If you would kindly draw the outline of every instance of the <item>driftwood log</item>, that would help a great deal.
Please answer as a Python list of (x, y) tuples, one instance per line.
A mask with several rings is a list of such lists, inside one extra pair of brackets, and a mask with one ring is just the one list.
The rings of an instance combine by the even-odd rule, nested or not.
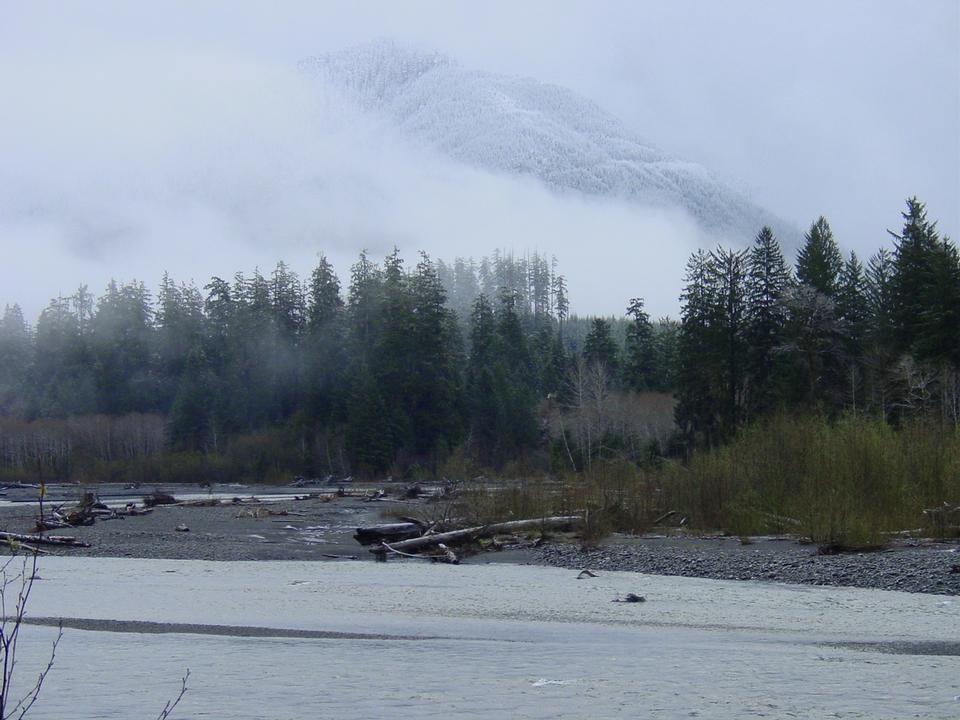
[(428, 554), (416, 554), (404, 552), (396, 549), (386, 542), (382, 542), (380, 548), (383, 554), (380, 559), (385, 560), (385, 553), (389, 552), (404, 557), (416, 559), (428, 560), (432, 562), (441, 562), (451, 564), (459, 564), (459, 559), (455, 553), (448, 547), (445, 544), (441, 543), (436, 546), (438, 553)]
[(385, 524), (367, 527), (358, 527), (353, 537), (356, 541), (365, 546), (386, 542), (391, 543), (421, 536), (428, 529), (425, 524), (411, 521)]
[(11, 541), (35, 545), (85, 547), (90, 547), (90, 545), (71, 536), (49, 536), (33, 534), (25, 534), (5, 532), (0, 532), (0, 541)]
[[(391, 550), (406, 553), (413, 553), (442, 545), (456, 545), (499, 534), (506, 534), (531, 530), (555, 530), (579, 524), (583, 519), (579, 516), (558, 516), (552, 517), (511, 521), (432, 534), (396, 542), (389, 545)], [(382, 546), (370, 549), (373, 553), (384, 554), (387, 550)]]

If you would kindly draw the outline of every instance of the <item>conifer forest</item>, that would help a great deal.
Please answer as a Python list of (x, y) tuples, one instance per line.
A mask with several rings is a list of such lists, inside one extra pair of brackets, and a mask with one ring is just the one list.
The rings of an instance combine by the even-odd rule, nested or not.
[(398, 250), (379, 260), (363, 252), (342, 280), (322, 254), (308, 277), (300, 277), (282, 262), (266, 275), (257, 269), (190, 285), (164, 274), (155, 291), (142, 282), (112, 282), (98, 295), (82, 284), (71, 296), (54, 298), (34, 322), (11, 304), (0, 321), (0, 476), (7, 480), (114, 481), (277, 481), (326, 475), (425, 479), (477, 477), (560, 478), (596, 490), (591, 502), (617, 505), (607, 519), (618, 527), (642, 524), (643, 508), (668, 495), (697, 522), (746, 532), (764, 529), (776, 518), (802, 516), (864, 532), (894, 525), (917, 508), (960, 499), (960, 257), (953, 241), (940, 235), (921, 201), (908, 199), (900, 223), (871, 258), (844, 252), (825, 217), (812, 223), (794, 257), (788, 257), (769, 227), (760, 228), (752, 243), (697, 251), (687, 261), (678, 320), (649, 318), (639, 286), (616, 317), (573, 316), (560, 258), (497, 254), (481, 259), (404, 258)]

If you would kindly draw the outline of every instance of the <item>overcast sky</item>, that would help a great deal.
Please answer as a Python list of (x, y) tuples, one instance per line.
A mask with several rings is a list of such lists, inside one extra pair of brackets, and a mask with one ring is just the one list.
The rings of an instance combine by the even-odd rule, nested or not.
[[(682, 218), (645, 214), (614, 203), (564, 201), (529, 183), (498, 178), (412, 153), (402, 139), (305, 93), (294, 71), (298, 59), (383, 37), (452, 55), (467, 67), (531, 77), (568, 87), (594, 100), (662, 149), (707, 166), (772, 211), (805, 228), (819, 213), (828, 216), (843, 247), (867, 256), (886, 240), (885, 228), (897, 228), (904, 198), (918, 194), (949, 236), (960, 237), (960, 7), (956, 0), (832, 2), (441, 2), (53, 2), (0, 0), (0, 304), (19, 301), (32, 319), (49, 298), (86, 280), (97, 293), (109, 277), (142, 279), (154, 287), (164, 269), (202, 284), (212, 275), (271, 265), (281, 257), (306, 273), (318, 249), (331, 254), (342, 277), (359, 247), (381, 248), (397, 241), (411, 260), (420, 246), (439, 256), (489, 253), (495, 244), (556, 254), (571, 283), (575, 308), (583, 312), (621, 312), (627, 298), (645, 294), (653, 314), (676, 313), (683, 258), (698, 239)], [(484, 198), (485, 235), (477, 234), (469, 214), (479, 192)], [(629, 240), (639, 233), (659, 233), (671, 242), (639, 248)], [(599, 253), (611, 269), (608, 278), (585, 258)], [(600, 235), (613, 239), (601, 248), (582, 239)], [(484, 247), (484, 236), (506, 239)]]

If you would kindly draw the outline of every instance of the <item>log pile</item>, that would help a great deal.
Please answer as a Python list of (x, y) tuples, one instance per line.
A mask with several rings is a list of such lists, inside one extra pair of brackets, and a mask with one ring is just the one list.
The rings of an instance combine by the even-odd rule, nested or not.
[(358, 528), (354, 536), (362, 545), (378, 544), (369, 550), (383, 561), (390, 554), (456, 564), (460, 561), (450, 546), (463, 546), (496, 536), (535, 531), (543, 532), (570, 529), (582, 523), (582, 516), (574, 515), (518, 520), (464, 528), (437, 533), (433, 526), (425, 527), (422, 523), (412, 522), (396, 523), (365, 528)]
[(94, 524), (98, 520), (120, 519), (130, 516), (136, 516), (148, 514), (153, 510), (149, 508), (139, 508), (133, 503), (129, 503), (122, 509), (111, 508), (101, 502), (93, 492), (86, 492), (76, 506), (68, 507), (60, 504), (52, 510), (49, 515), (44, 515), (37, 520), (34, 527), (34, 533), (40, 533), (52, 530), (67, 529)]

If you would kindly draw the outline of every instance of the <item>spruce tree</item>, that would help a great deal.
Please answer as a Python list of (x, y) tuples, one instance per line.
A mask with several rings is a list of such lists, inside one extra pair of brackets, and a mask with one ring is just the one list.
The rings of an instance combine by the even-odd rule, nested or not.
[(157, 394), (157, 376), (153, 356), (155, 343), (154, 313), (149, 292), (141, 281), (121, 285), (111, 280), (104, 294), (98, 301), (96, 311), (91, 321), (90, 344), (97, 387), (99, 411), (108, 414), (160, 411)]
[(321, 254), (311, 276), (307, 293), (307, 327), (304, 345), (304, 394), (307, 399), (307, 409), (310, 416), (323, 423), (332, 423), (335, 414), (345, 401), (343, 389), (347, 384), (346, 377), (348, 364), (344, 322), (344, 304), (342, 299), (340, 282), (332, 266), (325, 256)]
[(325, 255), (321, 254), (318, 259), (317, 265), (312, 272), (309, 284), (307, 308), (307, 326), (314, 331), (324, 326), (335, 318), (343, 306), (343, 301), (341, 297), (341, 285), (333, 267)]
[(735, 431), (741, 420), (744, 388), (747, 368), (746, 357), (746, 327), (747, 315), (746, 292), (746, 273), (747, 251), (733, 251), (721, 247), (711, 253), (707, 269), (708, 295), (711, 299), (710, 320), (718, 345), (718, 368), (721, 381), (717, 389), (720, 394), (720, 405), (724, 422), (723, 431), (726, 435)]
[(98, 411), (94, 375), (94, 365), (86, 339), (81, 335), (79, 321), (67, 298), (57, 297), (40, 314), (36, 327), (33, 358), (30, 367), (30, 384), (31, 392), (27, 412), (28, 416), (64, 417), (71, 415), (93, 414)]
[(0, 324), (0, 415), (8, 415), (24, 412), (27, 394), (26, 389), (32, 350), (32, 344), (30, 333), (19, 305), (6, 305)]
[(630, 320), (627, 330), (625, 345), (624, 380), (626, 386), (638, 392), (650, 389), (656, 386), (656, 351), (654, 341), (654, 331), (648, 315), (644, 308), (643, 298), (631, 298), (626, 312)]
[(617, 345), (611, 334), (610, 322), (602, 318), (593, 318), (591, 329), (584, 341), (583, 354), (584, 361), (588, 364), (599, 364), (606, 368), (611, 378), (616, 378), (619, 368), (619, 354)]
[(475, 299), (470, 322), (470, 347), (466, 375), (466, 401), (470, 425), (469, 440), (472, 451), (483, 465), (494, 466), (499, 460), (501, 424), (503, 416), (502, 394), (506, 391), (504, 385), (508, 382), (498, 348), (497, 325), (493, 309), (486, 297), (482, 294)]
[(761, 413), (770, 410), (780, 397), (777, 385), (782, 378), (778, 377), (777, 348), (782, 344), (782, 334), (787, 321), (784, 300), (791, 283), (791, 277), (778, 242), (769, 227), (764, 227), (758, 234), (747, 261), (746, 293), (746, 363), (749, 380), (750, 408), (753, 413)]
[(810, 229), (805, 235), (805, 242), (798, 255), (796, 266), (796, 274), (799, 282), (812, 288), (830, 298), (836, 297), (840, 273), (843, 265), (842, 255), (827, 221), (822, 215), (812, 224)]
[[(941, 244), (934, 223), (928, 221), (924, 204), (914, 197), (907, 200), (907, 210), (902, 213), (904, 224), (901, 234), (888, 231), (894, 239), (893, 271), (891, 282), (892, 315), (895, 345), (898, 351), (904, 353), (924, 353), (926, 348), (920, 347), (921, 333), (921, 318), (925, 317), (928, 327), (937, 321), (929, 315), (931, 304), (938, 301), (932, 293), (938, 259), (946, 257), (940, 248)], [(943, 268), (949, 265), (948, 258)]]
[(836, 307), (838, 320), (843, 329), (843, 361), (847, 399), (851, 408), (856, 412), (864, 404), (862, 381), (864, 373), (863, 364), (869, 312), (867, 296), (868, 289), (867, 280), (863, 267), (855, 253), (851, 252), (840, 275), (837, 303)]
[(866, 284), (865, 291), (867, 315), (864, 348), (864, 364), (868, 397), (871, 407), (882, 417), (887, 417), (894, 401), (892, 383), (892, 371), (897, 355), (894, 338), (893, 282), (894, 264), (892, 254), (885, 248), (881, 248), (869, 261), (866, 272)]
[(718, 350), (712, 318), (714, 301), (708, 279), (710, 260), (705, 250), (698, 250), (688, 259), (684, 280), (685, 285), (681, 297), (681, 323), (678, 342), (677, 399), (675, 414), (677, 423), (688, 443), (704, 442), (709, 445), (718, 439), (719, 410), (715, 382)]
[(916, 338), (915, 345), (918, 358), (942, 366), (951, 365), (955, 368), (960, 368), (960, 257), (956, 248), (948, 237), (936, 242), (928, 260), (927, 283), (924, 289), (925, 302), (916, 319)]
[(676, 321), (669, 318), (660, 318), (655, 328), (653, 338), (654, 362), (654, 374), (651, 389), (663, 392), (676, 391), (679, 365), (679, 350), (680, 324)]
[(520, 297), (517, 293), (507, 290), (501, 293), (496, 315), (497, 325), (497, 343), (502, 372), (499, 382), (501, 421), (499, 444), (501, 456), (517, 457), (534, 444), (538, 433), (536, 406), (540, 394), (533, 362), (518, 310)]

